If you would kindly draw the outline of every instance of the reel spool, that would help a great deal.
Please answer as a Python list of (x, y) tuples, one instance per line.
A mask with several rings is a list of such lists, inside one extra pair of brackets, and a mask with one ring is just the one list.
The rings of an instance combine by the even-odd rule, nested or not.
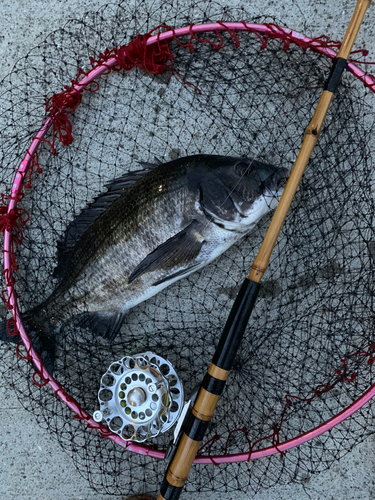
[(102, 378), (98, 397), (101, 409), (94, 412), (93, 417), (96, 422), (105, 422), (111, 430), (125, 440), (143, 442), (169, 430), (179, 418), (184, 405), (184, 394), (182, 385), (172, 364), (163, 358), (151, 352), (147, 352), (133, 356), (126, 356), (122, 359), (111, 364), (109, 368)]

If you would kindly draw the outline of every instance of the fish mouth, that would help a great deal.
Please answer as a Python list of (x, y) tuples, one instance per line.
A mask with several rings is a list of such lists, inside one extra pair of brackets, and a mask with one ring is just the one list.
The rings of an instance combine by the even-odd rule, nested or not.
[(267, 179), (261, 183), (260, 187), (260, 191), (264, 194), (274, 194), (285, 187), (286, 184), (289, 177), (289, 170), (283, 167), (279, 167), (272, 175), (270, 175)]

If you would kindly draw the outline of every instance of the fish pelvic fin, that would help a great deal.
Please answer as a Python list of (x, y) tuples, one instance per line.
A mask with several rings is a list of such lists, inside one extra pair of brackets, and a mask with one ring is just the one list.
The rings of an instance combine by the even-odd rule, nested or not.
[[(202, 227), (202, 223), (194, 219), (190, 225), (183, 230), (160, 245), (143, 259), (133, 271), (129, 277), (128, 283), (131, 283), (145, 273), (158, 270), (164, 270), (168, 271), (177, 267), (183, 267), (183, 275), (186, 268), (195, 265), (193, 261), (197, 258), (204, 243), (204, 238), (201, 233)], [(159, 283), (166, 281), (169, 275), (166, 275)], [(180, 275), (181, 271), (173, 273), (174, 276)]]

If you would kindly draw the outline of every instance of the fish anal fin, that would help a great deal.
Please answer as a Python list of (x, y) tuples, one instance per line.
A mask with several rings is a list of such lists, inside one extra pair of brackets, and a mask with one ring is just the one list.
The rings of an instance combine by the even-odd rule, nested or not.
[(92, 313), (88, 312), (82, 314), (78, 317), (79, 325), (88, 328), (94, 335), (98, 335), (109, 341), (113, 341), (116, 337), (120, 331), (123, 323), (125, 319), (126, 313), (121, 312), (112, 314), (106, 314), (98, 312), (94, 312)]
[[(130, 275), (128, 282), (131, 283), (145, 273), (161, 269), (172, 269), (179, 266), (184, 266), (184, 269), (173, 274), (176, 276), (180, 273), (184, 274), (186, 270), (194, 260), (198, 255), (204, 243), (204, 239), (201, 233), (202, 224), (194, 219), (189, 226), (166, 241), (155, 249), (142, 260)], [(157, 282), (160, 283), (170, 278), (167, 277)]]

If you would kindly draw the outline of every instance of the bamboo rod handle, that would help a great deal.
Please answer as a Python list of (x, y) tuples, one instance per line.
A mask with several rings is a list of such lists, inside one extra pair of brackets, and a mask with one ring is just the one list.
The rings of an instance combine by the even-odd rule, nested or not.
[[(321, 96), (314, 114), (306, 130), (304, 140), (288, 180), (262, 244), (252, 265), (249, 275), (249, 279), (258, 283), (260, 282), (266, 270), (274, 247), (297, 189), (314, 147), (318, 139), (328, 110), (333, 98), (341, 73), (338, 78), (333, 72), (329, 77), (337, 80), (332, 87), (332, 90), (324, 90)], [(366, 12), (372, 0), (357, 0), (357, 2), (352, 18), (346, 32), (336, 60), (340, 60), (345, 63), (352, 49), (356, 37)], [(341, 63), (341, 72), (342, 72), (345, 66)], [(326, 85), (330, 88), (328, 81)]]

